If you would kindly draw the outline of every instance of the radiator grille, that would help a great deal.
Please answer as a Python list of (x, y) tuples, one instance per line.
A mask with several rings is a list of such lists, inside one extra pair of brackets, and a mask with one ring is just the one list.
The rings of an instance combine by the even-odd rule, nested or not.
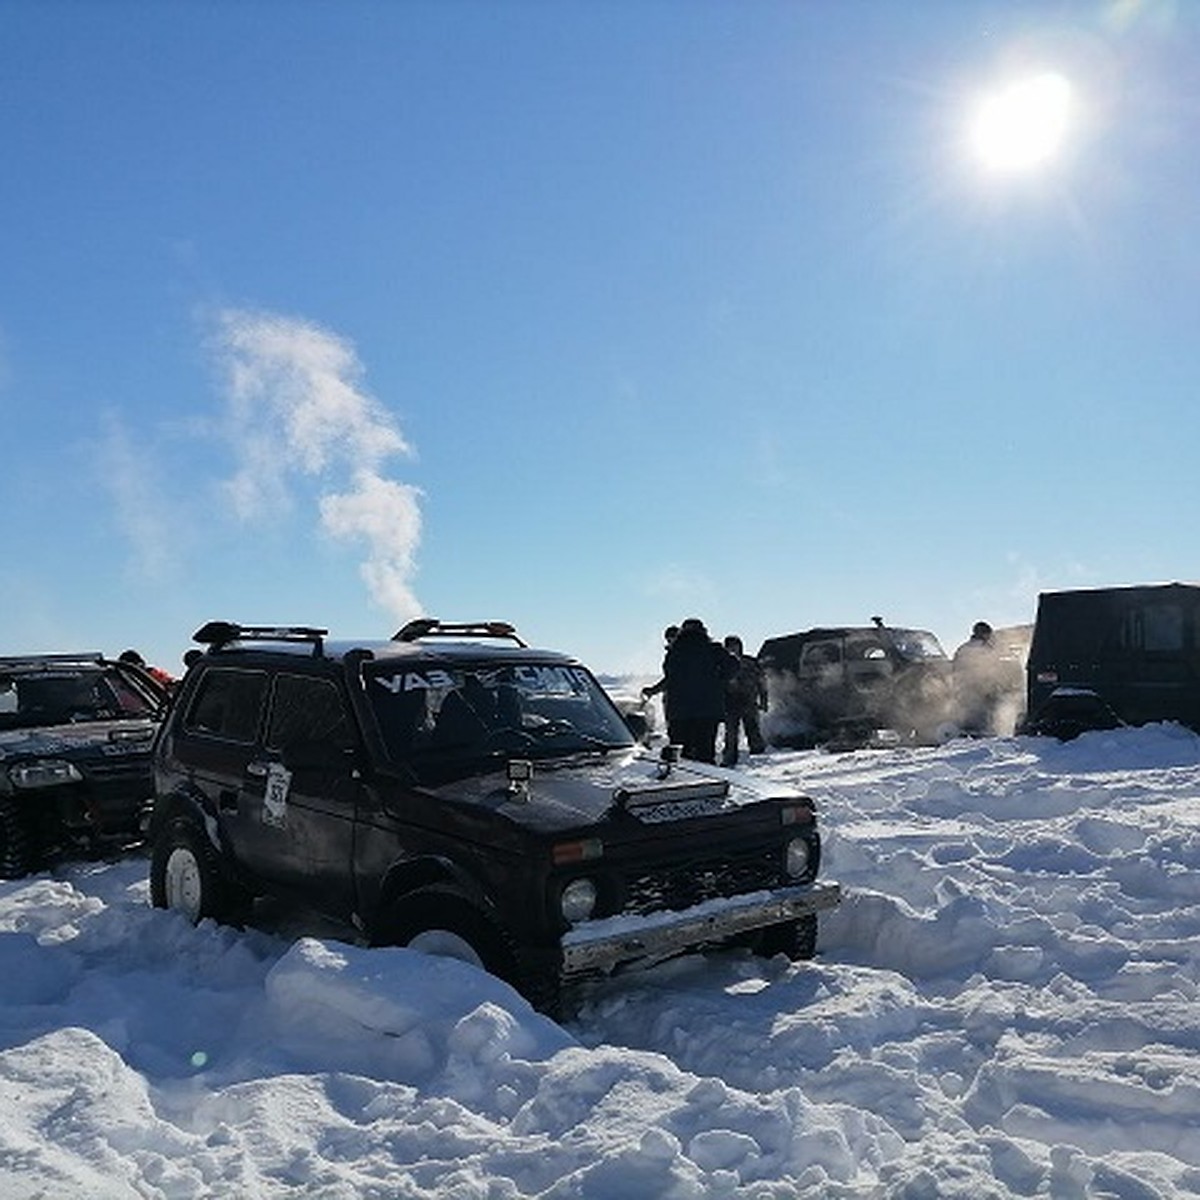
[(118, 785), (123, 782), (138, 781), (150, 777), (150, 757), (147, 753), (143, 755), (127, 755), (120, 758), (88, 763), (84, 769), (87, 776), (98, 785)]
[(679, 860), (666, 864), (657, 864), (629, 878), (626, 884), (626, 912), (644, 914), (664, 910), (679, 910), (707, 900), (738, 895), (780, 886), (783, 882), (779, 848), (772, 845), (737, 854), (724, 853), (719, 856)]

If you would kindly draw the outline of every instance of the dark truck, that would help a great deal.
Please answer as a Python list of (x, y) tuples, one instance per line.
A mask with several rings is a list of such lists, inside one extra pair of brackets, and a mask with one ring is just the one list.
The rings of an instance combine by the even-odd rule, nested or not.
[(938, 743), (950, 731), (954, 715), (951, 664), (935, 635), (923, 629), (889, 627), (877, 617), (870, 626), (821, 627), (765, 640), (757, 656), (767, 682), (769, 707), (763, 729), (771, 744), (795, 748), (849, 748)]
[(96, 653), (59, 653), (0, 657), (0, 878), (17, 878), (64, 855), (116, 848), (138, 841), (140, 825), (152, 797), (151, 747), (168, 695), (144, 670)]
[(1200, 732), (1200, 586), (1178, 583), (1045, 592), (1040, 595), (1027, 666), (1027, 708), (1020, 732), (1069, 739), (1082, 731), (1173, 720)]
[(528, 647), (507, 623), (412, 622), (388, 641), (330, 641), (324, 629), (209, 623), (194, 636), (207, 648), (181, 685), (157, 747), (151, 871), (152, 902), (198, 919), (244, 920), (259, 895), (286, 898), (350, 926), (369, 944), (410, 946), (465, 958), (510, 981), (546, 1012), (561, 1011), (564, 987), (579, 980), (716, 944), (742, 943), (762, 953), (809, 958), (815, 951), (817, 913), (839, 902), (837, 885), (817, 883), (821, 847), (813, 801), (748, 776), (652, 753), (638, 743), (594, 676), (572, 656)]

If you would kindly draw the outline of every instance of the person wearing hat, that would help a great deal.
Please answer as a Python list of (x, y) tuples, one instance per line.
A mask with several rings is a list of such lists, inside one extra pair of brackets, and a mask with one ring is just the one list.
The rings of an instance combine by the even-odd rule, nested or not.
[(725, 715), (726, 684), (737, 669), (737, 662), (722, 645), (711, 639), (703, 622), (693, 617), (684, 621), (667, 651), (664, 661), (665, 696), (672, 742), (679, 743), (682, 757), (715, 764), (717, 731)]
[(745, 654), (743, 641), (738, 635), (730, 634), (723, 639), (724, 648), (735, 660), (735, 670), (726, 685), (724, 722), (725, 730), (721, 765), (731, 768), (738, 763), (740, 734), (744, 728), (750, 754), (762, 754), (766, 748), (761, 730), (759, 714), (767, 708), (767, 690), (763, 670), (755, 657)]
[(953, 684), (959, 725), (964, 733), (987, 735), (996, 734), (996, 710), (1004, 685), (1003, 670), (992, 626), (982, 619), (973, 625), (970, 638), (956, 649), (952, 662)]

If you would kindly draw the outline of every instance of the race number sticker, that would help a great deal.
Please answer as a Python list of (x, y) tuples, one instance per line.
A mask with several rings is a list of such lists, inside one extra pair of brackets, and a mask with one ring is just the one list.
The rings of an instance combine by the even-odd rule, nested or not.
[(267, 774), (262, 815), (263, 823), (278, 827), (285, 826), (287, 815), (287, 801), (293, 774), (280, 763), (272, 763)]

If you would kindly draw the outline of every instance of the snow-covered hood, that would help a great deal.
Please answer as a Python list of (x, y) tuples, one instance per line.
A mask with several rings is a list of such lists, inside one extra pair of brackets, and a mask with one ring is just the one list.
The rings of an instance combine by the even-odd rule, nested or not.
[(664, 772), (662, 760), (643, 751), (633, 750), (622, 754), (579, 756), (558, 760), (533, 760), (529, 782), (510, 782), (507, 767), (482, 776), (454, 782), (435, 789), (434, 794), (445, 799), (478, 804), (501, 813), (524, 826), (550, 832), (596, 823), (615, 810), (623, 808), (645, 824), (723, 813), (757, 801), (780, 796), (779, 790), (743, 773), (684, 760)]
[(155, 722), (143, 719), (116, 719), (118, 720), (59, 725), (29, 729), (0, 731), (0, 762), (31, 758), (61, 757), (77, 762), (81, 760), (97, 760), (149, 754), (157, 727)]

